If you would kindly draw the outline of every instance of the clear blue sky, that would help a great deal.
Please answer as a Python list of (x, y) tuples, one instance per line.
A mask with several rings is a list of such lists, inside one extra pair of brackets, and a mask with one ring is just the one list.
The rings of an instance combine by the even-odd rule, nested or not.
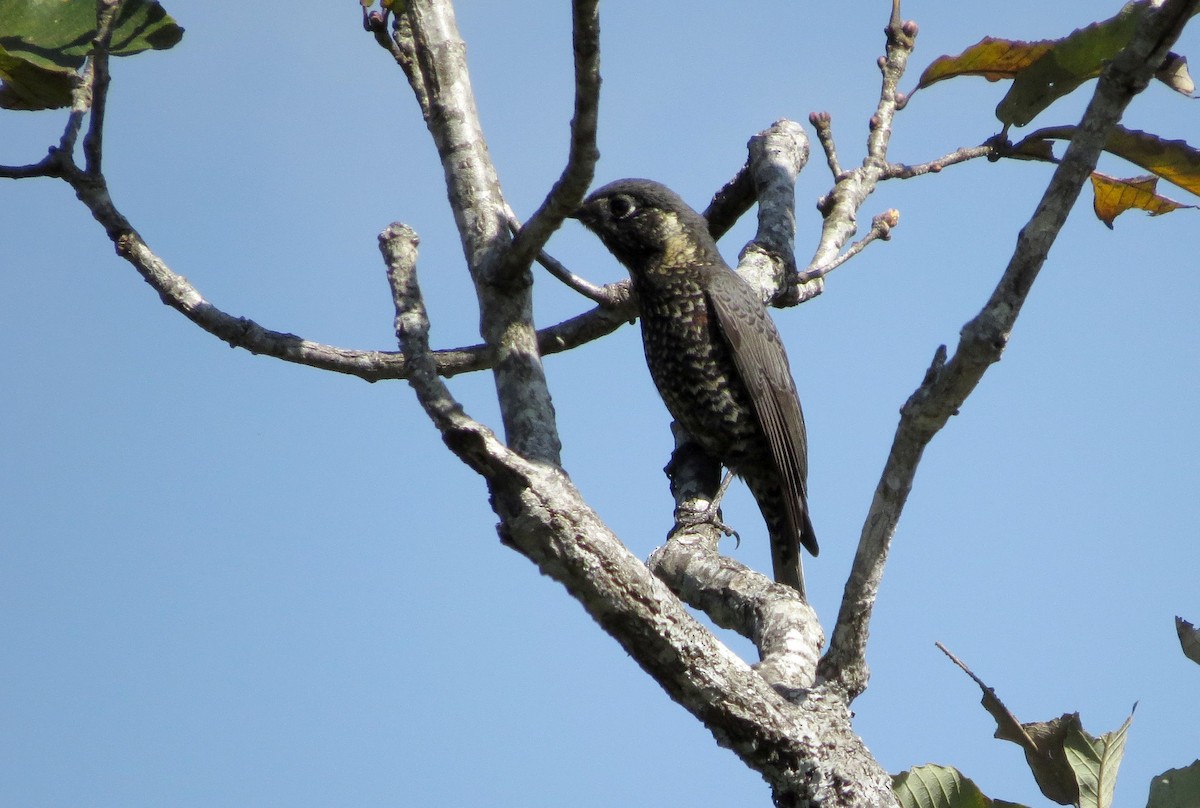
[[(232, 350), (159, 303), (61, 182), (0, 182), (0, 338), (5, 346), (0, 475), (0, 806), (560, 806), (768, 805), (767, 788), (641, 672), (555, 583), (497, 541), (482, 482), (447, 453), (402, 382), (371, 384)], [(1197, 212), (1121, 216), (1113, 233), (1093, 218), (1084, 198), (1054, 249), (1003, 358), (928, 451), (897, 537), (870, 639), (871, 687), (855, 705), (857, 730), (890, 772), (931, 761), (957, 766), (993, 796), (1042, 805), (1017, 748), (994, 740), (976, 688), (933, 647), (939, 639), (975, 669), (1024, 721), (1077, 711), (1094, 734), (1117, 728), (1137, 700), (1118, 799), (1143, 805), (1150, 776), (1198, 757), (1197, 668), (1179, 654), (1172, 616), (1200, 620), (1197, 400)], [(395, 219), (422, 235), (421, 271), (438, 347), (476, 342), (476, 315), (433, 149), (401, 73), (361, 30), (354, 0), (273, 5), (176, 0), (167, 7), (188, 31), (177, 49), (116, 62), (106, 143), (113, 198), (153, 248), (218, 306), (278, 330), (353, 348), (393, 348), (390, 303), (375, 235)], [(823, 297), (778, 315), (810, 424), (812, 509), (824, 552), (808, 566), (812, 601), (828, 627), (902, 405), (940, 343), (949, 343), (985, 300), (1051, 172), (1045, 165), (980, 163), (881, 188), (861, 212), (902, 211), (896, 234), (833, 274)], [(875, 101), (887, 3), (607, 3), (605, 7), (600, 182), (628, 175), (659, 178), (698, 207), (743, 163), (745, 140), (777, 118), (831, 111), (844, 164), (858, 161)], [(644, 557), (665, 537), (672, 508), (661, 471), (669, 451), (668, 417), (648, 380), (635, 327), (547, 362), (570, 474), (627, 544)], [(491, 149), (513, 208), (528, 216), (561, 169), (571, 106), (567, 3), (501, 4), (473, 1), (458, 10)], [(927, 62), (990, 35), (1047, 39), (1117, 10), (1118, 2), (970, 4), (926, 1), (904, 7), (922, 27), (907, 88)], [(917, 163), (992, 135), (1002, 86), (969, 79), (923, 91), (896, 120), (893, 159)], [(1195, 103), (1154, 86), (1132, 106), (1126, 124), (1200, 142)], [(61, 132), (62, 114), (0, 114), (0, 163), (33, 162)], [(595, 240), (571, 222), (549, 245), (558, 258), (599, 283), (624, 276)], [(769, 564), (760, 516), (739, 486), (725, 509), (746, 540), (730, 553), (760, 568)], [(812, 203), (831, 183), (818, 153), (798, 186), (799, 253), (807, 258), (820, 223)], [(550, 325), (588, 305), (539, 274), (537, 320)], [(496, 424), (490, 377), (479, 373), (450, 383), (473, 416)], [(1082, 101), (1064, 100), (1036, 123), (1073, 123)], [(750, 233), (748, 221), (722, 243), (731, 262)], [(1200, 54), (1196, 25), (1177, 49)]]

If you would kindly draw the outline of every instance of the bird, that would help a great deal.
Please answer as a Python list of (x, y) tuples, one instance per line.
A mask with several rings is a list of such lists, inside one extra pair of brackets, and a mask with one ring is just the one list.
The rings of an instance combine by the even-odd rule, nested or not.
[(637, 302), (645, 358), (653, 381), (670, 414), (704, 452), (748, 484), (769, 530), (774, 579), (804, 594), (800, 545), (816, 557), (819, 549), (809, 513), (807, 497), (807, 438), (803, 413), (782, 340), (758, 293), (724, 261), (703, 217), (666, 186), (647, 179), (623, 179), (605, 185), (589, 195), (572, 216), (594, 233), (629, 273)]

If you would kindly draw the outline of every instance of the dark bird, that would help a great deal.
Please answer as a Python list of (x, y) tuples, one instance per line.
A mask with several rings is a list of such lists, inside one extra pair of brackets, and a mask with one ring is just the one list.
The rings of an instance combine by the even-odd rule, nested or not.
[(775, 580), (803, 592), (799, 544), (816, 556), (818, 547), (807, 506), (807, 440), (802, 411), (782, 341), (757, 292), (724, 262), (703, 218), (672, 191), (656, 182), (625, 178), (592, 192), (574, 216), (595, 233), (629, 272), (638, 301), (644, 349), (651, 376), (669, 412), (704, 451), (747, 483), (766, 521), (770, 537)]

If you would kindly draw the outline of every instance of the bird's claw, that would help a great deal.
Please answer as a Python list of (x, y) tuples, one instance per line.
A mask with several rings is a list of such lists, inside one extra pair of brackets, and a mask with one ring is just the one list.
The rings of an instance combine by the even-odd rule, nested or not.
[(701, 510), (676, 510), (676, 527), (691, 527), (703, 524), (709, 524), (716, 528), (724, 535), (735, 539), (735, 547), (740, 548), (740, 534), (721, 519), (719, 503), (713, 502)]

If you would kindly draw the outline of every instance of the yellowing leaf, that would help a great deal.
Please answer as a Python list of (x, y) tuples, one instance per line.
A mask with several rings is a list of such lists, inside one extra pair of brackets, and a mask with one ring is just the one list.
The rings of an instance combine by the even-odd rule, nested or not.
[(1028, 42), (987, 37), (956, 56), (940, 56), (929, 65), (919, 78), (917, 89), (923, 88), (939, 81), (960, 76), (981, 76), (991, 81), (1013, 78), (1054, 46), (1054, 40)]
[[(1128, 43), (1149, 6), (1147, 0), (1131, 0), (1114, 17), (1077, 29), (1063, 38), (1028, 42), (987, 37), (956, 56), (940, 56), (920, 75), (917, 90), (942, 80), (967, 75), (982, 76), (990, 80), (1013, 79), (1013, 84), (996, 109), (997, 118), (1005, 125), (1023, 126), (1056, 100), (1070, 93), (1086, 81), (1099, 75), (1104, 66)], [(1189, 95), (1196, 89), (1187, 70), (1186, 58), (1171, 53), (1156, 77), (1178, 92)]]
[(1097, 216), (1111, 229), (1116, 217), (1127, 210), (1134, 209), (1144, 210), (1153, 215), (1160, 215), (1181, 208), (1190, 208), (1196, 206), (1186, 205), (1156, 194), (1158, 178), (1154, 176), (1145, 176), (1126, 179), (1113, 178), (1095, 171), (1091, 177), (1094, 194), (1094, 209)]
[[(1200, 151), (1181, 140), (1167, 140), (1147, 132), (1116, 126), (1112, 131), (1103, 149), (1108, 152), (1135, 164), (1159, 177), (1200, 196)], [(1076, 126), (1061, 126), (1041, 129), (1031, 134), (1027, 140), (1031, 141), (1052, 139), (1069, 140), (1075, 135)]]

